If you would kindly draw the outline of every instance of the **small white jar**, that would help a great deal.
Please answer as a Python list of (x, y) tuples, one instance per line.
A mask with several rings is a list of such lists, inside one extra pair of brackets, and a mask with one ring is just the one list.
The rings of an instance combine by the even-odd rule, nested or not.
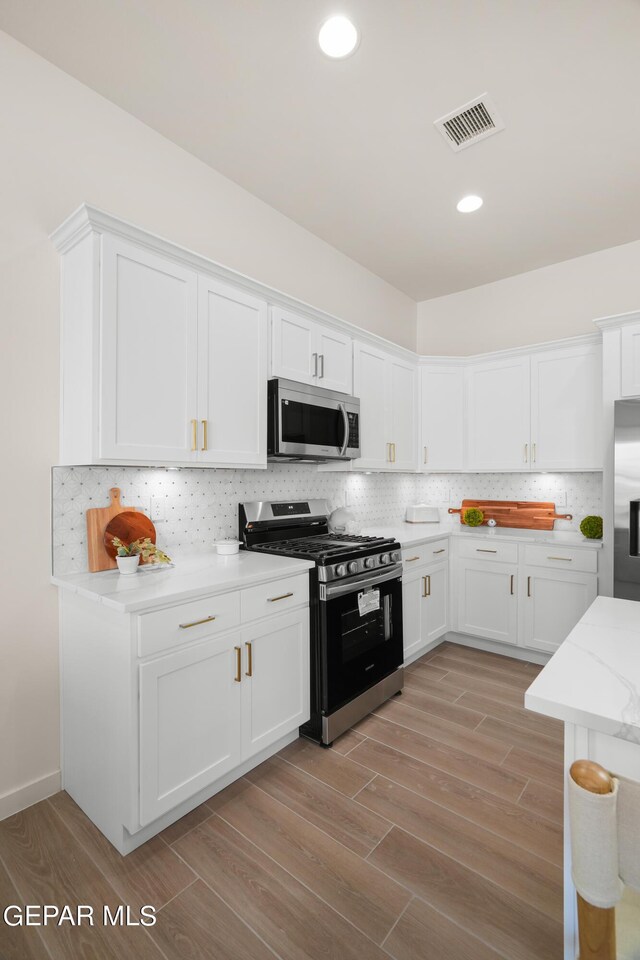
[(125, 575), (131, 575), (136, 573), (139, 565), (140, 558), (139, 554), (131, 556), (117, 556), (116, 559), (117, 564), (120, 574)]

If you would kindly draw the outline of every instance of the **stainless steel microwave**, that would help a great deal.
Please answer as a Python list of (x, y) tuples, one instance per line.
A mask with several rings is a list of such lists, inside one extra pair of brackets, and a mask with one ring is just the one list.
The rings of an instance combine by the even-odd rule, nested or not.
[(350, 460), (360, 456), (360, 399), (348, 395), (293, 381), (275, 378), (268, 381), (268, 435), (267, 454), (270, 461), (294, 460), (311, 461)]

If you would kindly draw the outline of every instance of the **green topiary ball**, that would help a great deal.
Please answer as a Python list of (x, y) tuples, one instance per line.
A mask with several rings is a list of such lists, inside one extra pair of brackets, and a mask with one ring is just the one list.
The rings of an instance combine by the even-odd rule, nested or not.
[(467, 508), (463, 514), (463, 523), (469, 526), (474, 527), (481, 525), (484, 520), (484, 514), (479, 508)]
[(580, 531), (586, 538), (593, 539), (601, 539), (603, 534), (603, 522), (601, 516), (587, 516), (580, 522)]

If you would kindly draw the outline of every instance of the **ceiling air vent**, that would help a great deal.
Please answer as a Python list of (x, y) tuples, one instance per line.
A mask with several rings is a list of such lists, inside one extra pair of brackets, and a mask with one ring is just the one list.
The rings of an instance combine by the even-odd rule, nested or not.
[(433, 123), (455, 152), (463, 149), (504, 129), (505, 125), (498, 113), (494, 103), (486, 93), (466, 104)]

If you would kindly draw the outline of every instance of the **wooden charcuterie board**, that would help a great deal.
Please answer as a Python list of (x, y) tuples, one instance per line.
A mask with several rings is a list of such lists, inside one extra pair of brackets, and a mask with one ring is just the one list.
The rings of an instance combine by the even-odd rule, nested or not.
[(463, 523), (463, 512), (470, 508), (476, 508), (482, 511), (484, 515), (484, 520), (482, 525), (486, 525), (489, 519), (495, 519), (497, 527), (503, 527), (552, 531), (554, 527), (555, 519), (572, 520), (572, 514), (557, 514), (554, 502), (512, 501), (501, 501), (464, 499), (460, 509), (449, 508), (449, 514), (460, 514), (461, 523)]
[(117, 567), (116, 561), (106, 551), (104, 541), (105, 530), (109, 523), (114, 517), (123, 512), (141, 512), (138, 507), (121, 505), (121, 490), (116, 487), (109, 490), (110, 502), (109, 506), (101, 508), (93, 508), (86, 511), (88, 558), (89, 571), (94, 572), (111, 569)]
[[(118, 538), (127, 545), (137, 540), (148, 538), (152, 543), (156, 543), (156, 530), (150, 519), (142, 511), (125, 509), (110, 520), (104, 532), (104, 546), (109, 557), (115, 559), (117, 550), (113, 543), (114, 536)], [(142, 556), (139, 563), (144, 563)]]

